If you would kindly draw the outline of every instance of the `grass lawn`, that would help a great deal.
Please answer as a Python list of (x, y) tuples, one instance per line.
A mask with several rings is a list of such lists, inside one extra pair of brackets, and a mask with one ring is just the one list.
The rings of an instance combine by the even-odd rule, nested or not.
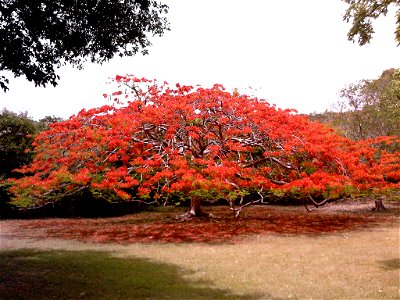
[(121, 258), (113, 257), (106, 253), (93, 251), (63, 251), (11, 250), (0, 252), (0, 299), (251, 299), (255, 297), (247, 296), (234, 296), (228, 292), (209, 287), (211, 283), (196, 281), (190, 281), (182, 277), (182, 273), (177, 266), (160, 263), (151, 262), (145, 259), (133, 258)]
[(70, 298), (113, 299), (400, 299), (400, 206), (397, 202), (387, 203), (388, 210), (378, 213), (372, 212), (370, 203), (340, 203), (327, 206), (309, 213), (302, 207), (250, 207), (243, 214), (240, 220), (235, 220), (221, 207), (208, 207), (218, 218), (208, 220), (177, 221), (174, 217), (178, 211), (146, 212), (118, 218), (96, 219), (64, 219), (10, 220), (0, 221), (0, 299)]
[(259, 299), (400, 299), (400, 229), (396, 227), (357, 231), (319, 236), (299, 235), (273, 235), (258, 237), (254, 237), (234, 243), (215, 244), (138, 244), (129, 246), (125, 251), (126, 256), (132, 255), (149, 258), (153, 261), (170, 263), (192, 271), (184, 277), (193, 280), (203, 280), (212, 282), (221, 289), (227, 289), (237, 294), (260, 294), (265, 296)]

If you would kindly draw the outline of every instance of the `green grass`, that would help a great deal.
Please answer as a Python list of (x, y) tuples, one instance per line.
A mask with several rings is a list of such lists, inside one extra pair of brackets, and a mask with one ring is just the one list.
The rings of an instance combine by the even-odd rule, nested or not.
[(0, 299), (249, 299), (256, 298), (256, 295), (242, 296), (233, 295), (226, 291), (213, 288), (209, 282), (201, 281), (190, 281), (181, 277), (185, 274), (178, 267), (166, 264), (150, 262), (149, 260), (136, 258), (121, 258), (113, 257), (104, 252), (90, 251), (47, 251), (25, 250), (0, 251)]

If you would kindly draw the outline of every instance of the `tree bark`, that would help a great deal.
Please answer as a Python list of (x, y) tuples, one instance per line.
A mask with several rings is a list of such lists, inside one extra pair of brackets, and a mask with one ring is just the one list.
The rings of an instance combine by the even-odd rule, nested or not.
[(199, 198), (192, 198), (190, 204), (189, 208), (185, 214), (181, 214), (176, 216), (176, 219), (183, 221), (189, 220), (193, 218), (216, 218), (214, 217), (216, 216), (211, 213), (206, 213), (201, 210), (201, 199)]
[(183, 221), (188, 220), (193, 218), (204, 217), (208, 218), (212, 218), (216, 217), (212, 214), (204, 213), (201, 209), (201, 199), (199, 198), (192, 198), (190, 204), (188, 211), (184, 214), (183, 214), (176, 216), (176, 218)]
[(375, 200), (375, 208), (374, 206), (373, 211), (381, 211), (386, 210), (386, 208), (383, 203), (381, 199), (377, 199), (379, 200)]
[(198, 216), (202, 215), (201, 206), (201, 199), (195, 197), (191, 199), (190, 208), (189, 206), (188, 214), (192, 216)]

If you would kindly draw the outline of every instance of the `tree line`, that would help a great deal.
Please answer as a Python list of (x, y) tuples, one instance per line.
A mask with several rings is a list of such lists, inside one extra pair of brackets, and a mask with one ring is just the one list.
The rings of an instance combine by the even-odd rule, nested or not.
[(309, 114), (310, 118), (332, 126), (340, 134), (355, 140), (374, 138), (378, 136), (400, 136), (400, 69), (396, 69), (392, 68), (384, 71), (378, 79), (364, 79), (355, 83), (351, 83), (340, 91), (340, 95), (341, 99), (333, 105), (332, 109), (326, 111), (322, 113), (317, 113)]

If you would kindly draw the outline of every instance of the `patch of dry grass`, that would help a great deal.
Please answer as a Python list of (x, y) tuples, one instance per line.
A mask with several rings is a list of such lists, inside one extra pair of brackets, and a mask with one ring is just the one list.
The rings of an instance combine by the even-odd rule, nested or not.
[(179, 244), (172, 244), (153, 246), (147, 245), (133, 246), (126, 250), (126, 254), (131, 254), (149, 258), (159, 261), (172, 263), (195, 272), (192, 278), (197, 279), (210, 280), (221, 288), (227, 288), (238, 294), (259, 293), (279, 298), (292, 298), (357, 299), (366, 298), (381, 299), (400, 298), (400, 268), (393, 263), (400, 259), (399, 228), (381, 230), (358, 232), (317, 237), (301, 236), (279, 236), (273, 235), (229, 245)]
[(113, 251), (116, 256), (132, 256), (146, 258), (158, 262), (173, 264), (191, 272), (185, 272), (188, 279), (198, 281), (212, 281), (217, 288), (230, 290), (233, 294), (262, 294), (267, 299), (273, 298), (374, 299), (400, 299), (399, 263), (400, 235), (399, 226), (394, 227), (319, 236), (299, 235), (273, 235), (258, 237), (253, 237), (236, 243), (224, 244), (197, 244), (193, 243), (165, 244), (158, 243), (121, 245), (111, 244), (96, 244), (57, 240), (3, 240), (0, 244), (2, 248), (30, 248), (76, 250), (94, 250)]
[[(221, 209), (215, 207), (220, 217), (215, 220), (184, 223), (171, 220), (175, 211), (162, 213), (140, 214), (119, 218), (87, 220), (56, 219), (40, 220), (13, 220), (0, 222), (0, 249), (32, 248), (50, 250), (91, 250), (112, 252), (115, 256), (144, 258), (158, 263), (171, 264), (190, 272), (183, 272), (185, 278), (194, 282), (212, 282), (216, 289), (228, 290), (234, 295), (264, 295), (262, 299), (280, 298), (321, 299), (400, 299), (400, 207), (398, 202), (385, 203), (389, 209), (378, 214), (371, 212), (371, 202), (347, 202), (327, 205), (312, 213), (306, 213), (302, 207), (267, 207), (260, 209), (254, 206), (245, 211), (240, 222), (224, 217)], [(86, 237), (99, 236), (99, 229), (110, 232), (108, 243), (79, 242)], [(157, 229), (160, 238), (147, 243), (149, 233), (154, 234)], [(225, 235), (229, 237), (221, 242), (203, 243)], [(196, 236), (201, 243), (185, 242)], [(171, 236), (176, 243), (167, 243), (165, 237)], [(132, 237), (116, 239), (119, 235)]]

